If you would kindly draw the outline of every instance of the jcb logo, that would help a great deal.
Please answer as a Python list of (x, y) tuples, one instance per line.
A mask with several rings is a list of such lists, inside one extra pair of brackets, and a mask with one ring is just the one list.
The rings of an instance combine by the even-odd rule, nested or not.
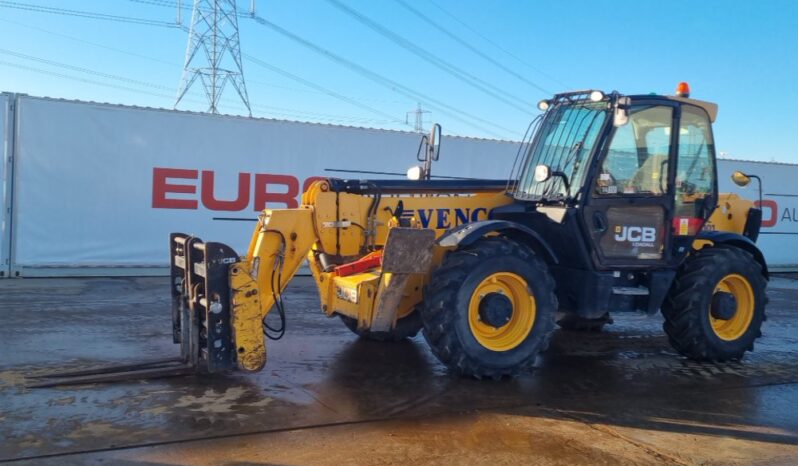
[(636, 243), (640, 242), (643, 243), (654, 243), (656, 240), (656, 229), (652, 227), (626, 226), (616, 226), (614, 239), (619, 242), (624, 242), (626, 241)]

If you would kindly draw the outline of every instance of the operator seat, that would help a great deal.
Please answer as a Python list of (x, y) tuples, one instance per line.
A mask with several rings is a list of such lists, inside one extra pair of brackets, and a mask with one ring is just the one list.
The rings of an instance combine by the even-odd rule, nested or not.
[(633, 188), (635, 193), (664, 194), (667, 189), (667, 181), (662, 179), (663, 176), (667, 178), (667, 168), (668, 156), (663, 154), (655, 154), (648, 157), (642, 165), (628, 182), (627, 187)]

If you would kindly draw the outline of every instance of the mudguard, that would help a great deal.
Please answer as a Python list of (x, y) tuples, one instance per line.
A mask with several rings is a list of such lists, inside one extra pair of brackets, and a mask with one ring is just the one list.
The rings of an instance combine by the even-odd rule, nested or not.
[(438, 239), (437, 244), (442, 247), (460, 247), (467, 246), (490, 233), (498, 233), (529, 246), (549, 264), (558, 264), (559, 260), (547, 241), (542, 238), (539, 233), (522, 224), (505, 220), (484, 220), (461, 225), (448, 231)]
[(746, 236), (732, 232), (716, 231), (701, 231), (696, 238), (698, 240), (708, 240), (715, 244), (726, 244), (734, 246), (744, 250), (752, 254), (762, 267), (763, 273), (766, 279), (769, 279), (769, 273), (765, 258), (762, 252), (752, 240)]

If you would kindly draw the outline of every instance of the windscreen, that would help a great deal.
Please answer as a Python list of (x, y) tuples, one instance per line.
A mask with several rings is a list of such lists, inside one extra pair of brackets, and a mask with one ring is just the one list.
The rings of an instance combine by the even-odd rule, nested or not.
[[(516, 198), (526, 200), (562, 200), (575, 196), (580, 188), (589, 163), (589, 158), (598, 139), (608, 114), (607, 102), (596, 102), (582, 101), (571, 103), (558, 103), (548, 111), (533, 142), (529, 145), (515, 194)], [(567, 189), (564, 178), (556, 176), (544, 182), (538, 182), (534, 180), (535, 167), (539, 165), (548, 165), (553, 172), (563, 172), (568, 179), (569, 189)]]

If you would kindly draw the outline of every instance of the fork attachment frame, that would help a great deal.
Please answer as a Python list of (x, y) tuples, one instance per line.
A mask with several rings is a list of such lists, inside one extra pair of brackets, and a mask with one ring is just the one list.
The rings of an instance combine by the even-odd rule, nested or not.
[(205, 243), (199, 238), (179, 233), (171, 233), (170, 238), (172, 314), (173, 342), (180, 344), (181, 357), (198, 371), (212, 373), (230, 370), (235, 367), (236, 355), (233, 344), (230, 320), (230, 291), (228, 273), (230, 265), (238, 261), (239, 257), (232, 248), (221, 243), (211, 242)]

